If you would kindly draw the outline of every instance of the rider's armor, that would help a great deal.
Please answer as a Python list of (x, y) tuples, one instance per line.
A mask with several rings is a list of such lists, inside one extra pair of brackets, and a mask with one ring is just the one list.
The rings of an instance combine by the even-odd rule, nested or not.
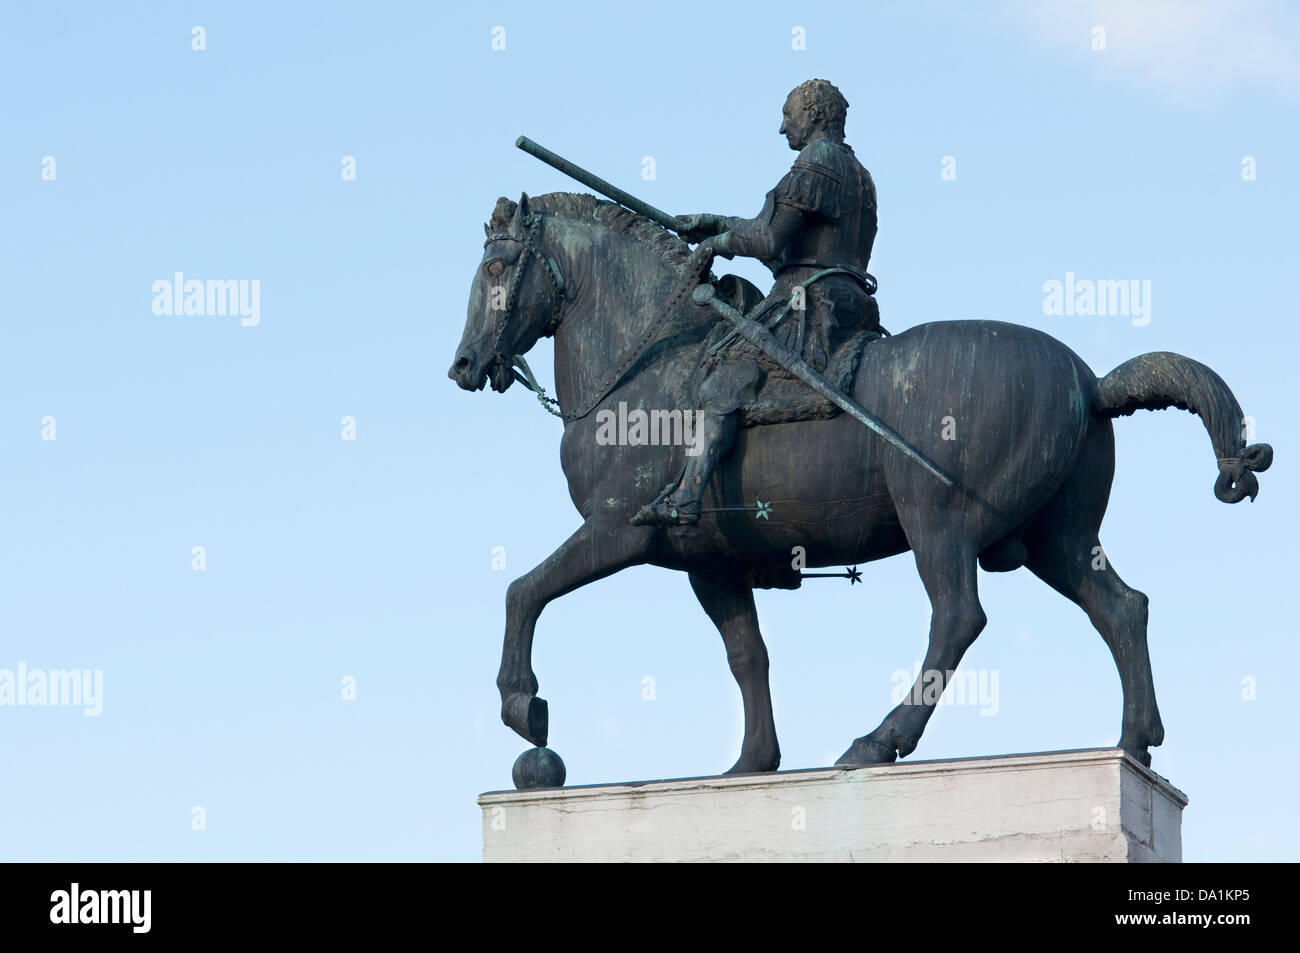
[[(778, 203), (796, 209), (803, 215), (800, 228), (774, 261), (765, 261), (777, 279), (765, 302), (782, 306), (791, 301), (796, 286), (828, 268), (841, 268), (853, 274), (837, 273), (821, 277), (805, 289), (805, 313), (783, 321), (772, 331), (782, 343), (793, 346), (802, 335), (802, 357), (817, 370), (823, 369), (835, 347), (845, 336), (861, 328), (879, 327), (879, 312), (871, 293), (875, 287), (865, 277), (877, 229), (877, 202), (873, 179), (845, 142), (821, 137), (805, 147), (775, 188), (768, 192), (757, 222), (764, 227), (770, 226)], [(732, 350), (732, 358), (756, 350), (745, 341)]]
[(803, 226), (782, 252), (775, 273), (792, 266), (843, 267), (866, 273), (877, 229), (877, 209), (875, 188), (871, 177), (846, 143), (822, 137), (811, 143), (800, 152), (791, 169), (768, 195), (761, 218), (770, 223), (775, 203), (785, 204), (805, 213)]

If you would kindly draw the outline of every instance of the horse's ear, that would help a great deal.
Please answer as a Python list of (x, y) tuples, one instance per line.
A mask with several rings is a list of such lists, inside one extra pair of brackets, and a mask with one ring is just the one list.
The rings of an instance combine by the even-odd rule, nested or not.
[(517, 215), (521, 221), (527, 220), (530, 215), (529, 200), (526, 192), (523, 192), (517, 209)]
[(485, 236), (489, 237), (492, 235), (492, 231), (490, 227), (486, 222), (483, 225)]

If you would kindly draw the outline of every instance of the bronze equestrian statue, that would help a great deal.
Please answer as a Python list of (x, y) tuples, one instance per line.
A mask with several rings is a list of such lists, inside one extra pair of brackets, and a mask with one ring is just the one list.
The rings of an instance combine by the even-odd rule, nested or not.
[[(797, 588), (802, 578), (791, 557), (801, 546), (807, 568), (849, 565), (912, 551), (932, 606), (928, 651), (913, 690), (874, 730), (854, 741), (837, 763), (849, 766), (888, 762), (914, 751), (940, 692), (987, 621), (977, 592), (977, 568), (1007, 572), (1023, 566), (1084, 610), (1113, 653), (1124, 693), (1120, 747), (1144, 764), (1164, 738), (1147, 651), (1147, 597), (1122, 581), (1098, 537), (1114, 470), (1113, 419), (1141, 409), (1184, 408), (1202, 417), (1217, 461), (1216, 498), (1231, 504), (1255, 495), (1273, 454), (1268, 444), (1245, 444), (1242, 409), (1224, 381), (1204, 364), (1166, 351), (1136, 356), (1100, 379), (1068, 347), (1039, 330), (993, 321), (940, 321), (881, 338), (858, 294), (868, 288), (851, 275), (838, 275), (831, 306), (811, 304), (808, 326), (830, 312), (836, 323), (805, 328), (804, 342), (834, 331), (843, 307), (859, 343), (840, 346), (860, 357), (824, 371), (847, 391), (838, 407), (868, 409), (872, 418), (809, 404), (792, 416), (767, 393), (791, 394), (777, 364), (792, 364), (809, 350), (767, 350), (732, 448), (701, 487), (699, 519), (675, 525), (634, 525), (631, 519), (656, 486), (679, 487), (691, 464), (688, 443), (598, 440), (605, 416), (621, 405), (664, 415), (690, 407), (701, 396), (695, 383), (754, 355), (714, 362), (707, 355), (762, 306), (732, 279), (707, 273), (714, 251), (758, 252), (757, 229), (697, 253), (665, 228), (617, 204), (582, 194), (558, 193), (497, 203), (471, 289), (466, 326), (449, 375), (464, 390), (505, 390), (520, 379), (543, 396), (522, 357), (543, 335), (555, 338), (556, 413), (564, 422), (560, 461), (582, 524), (547, 560), (509, 585), (499, 685), (503, 722), (539, 748), (515, 783), (522, 786), (563, 783), (547, 750), (548, 710), (530, 663), (536, 622), (549, 601), (629, 566), (649, 564), (686, 572), (697, 598), (720, 632), (744, 702), (745, 738), (732, 772), (772, 772), (781, 763), (768, 686), (768, 662), (751, 591), (757, 587)], [(787, 127), (813, 128), (824, 114), (793, 96)], [(798, 320), (788, 317), (763, 333), (798, 337)], [(693, 238), (722, 224), (697, 217), (683, 224)], [(788, 246), (770, 250), (764, 260), (789, 263)], [(723, 233), (744, 234), (749, 226), (729, 222)]]

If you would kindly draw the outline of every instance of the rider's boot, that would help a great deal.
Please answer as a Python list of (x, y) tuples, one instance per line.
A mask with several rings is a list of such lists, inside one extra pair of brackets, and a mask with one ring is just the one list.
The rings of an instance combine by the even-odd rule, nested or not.
[(631, 519), (632, 525), (676, 526), (697, 524), (700, 517), (702, 495), (717, 464), (728, 452), (733, 442), (738, 424), (736, 412), (721, 415), (699, 410), (696, 414), (696, 430), (692, 446), (688, 448), (686, 464), (679, 479), (669, 483), (654, 501), (643, 506)]

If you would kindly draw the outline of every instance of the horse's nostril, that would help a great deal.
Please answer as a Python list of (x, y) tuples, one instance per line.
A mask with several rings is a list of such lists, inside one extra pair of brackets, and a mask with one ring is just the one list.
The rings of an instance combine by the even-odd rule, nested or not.
[(453, 364), (449, 376), (454, 378), (464, 374), (469, 369), (470, 361), (468, 357), (459, 357)]

